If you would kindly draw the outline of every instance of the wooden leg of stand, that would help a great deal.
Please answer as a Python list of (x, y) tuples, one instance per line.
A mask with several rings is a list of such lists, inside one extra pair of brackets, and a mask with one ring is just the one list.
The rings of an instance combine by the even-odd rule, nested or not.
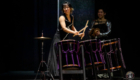
[(82, 61), (83, 73), (83, 80), (86, 80), (86, 76), (85, 69), (84, 56), (84, 52), (83, 45), (81, 45), (82, 55)]
[(112, 78), (111, 77), (111, 73), (109, 63), (109, 59), (108, 58), (106, 48), (105, 51), (105, 57), (108, 70), (109, 75), (109, 79), (111, 80)]
[(93, 55), (94, 53), (92, 51), (92, 46), (91, 48), (92, 43), (90, 46), (91, 49), (90, 50), (92, 62), (92, 66), (93, 74), (95, 78), (95, 80), (97, 80), (97, 70), (95, 68), (94, 59)]
[(123, 79), (125, 76), (125, 70), (123, 69), (126, 69), (126, 66), (123, 58), (122, 51), (121, 47), (120, 38), (118, 38), (118, 42), (119, 54), (119, 59), (121, 59), (121, 71)]
[[(122, 60), (121, 61), (121, 77), (125, 78), (123, 77), (125, 77), (125, 73), (123, 72), (125, 72), (124, 68), (123, 64), (124, 65)], [(119, 58), (120, 60), (122, 56), (123, 57), (121, 54), (121, 51), (119, 51)]]
[(59, 80), (63, 80), (62, 68), (62, 64), (61, 51), (61, 46), (59, 44)]

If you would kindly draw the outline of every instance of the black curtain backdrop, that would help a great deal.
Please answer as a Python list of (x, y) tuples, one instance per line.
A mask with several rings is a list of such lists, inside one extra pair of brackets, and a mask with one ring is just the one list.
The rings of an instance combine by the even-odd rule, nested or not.
[[(1, 44), (0, 57), (1, 69), (0, 73), (10, 71), (36, 71), (38, 67), (40, 62), (41, 48), (41, 44), (40, 40), (35, 40), (34, 37), (38, 37), (41, 36), (41, 33), (43, 29), (44, 36), (47, 37), (53, 38), (55, 32), (57, 27), (57, 20), (58, 22), (57, 15), (57, 0), (10, 0), (10, 1), (4, 3), (2, 14), (1, 39)], [(138, 26), (139, 28), (139, 23), (137, 19), (139, 19), (138, 9), (137, 2), (131, 1), (132, 2), (128, 1), (127, 2), (123, 1), (105, 0), (93, 0), (93, 6), (90, 2), (90, 7), (95, 7), (95, 9), (90, 8), (85, 4), (89, 1), (87, 0), (84, 5), (77, 0), (71, 1), (73, 0), (70, 0), (75, 10), (73, 14), (75, 15), (79, 14), (78, 16), (75, 16), (76, 21), (75, 25), (79, 31), (83, 26), (84, 28), (87, 19), (91, 20), (97, 18), (97, 10), (100, 6), (105, 8), (107, 13), (106, 18), (112, 22), (112, 31), (111, 38), (118, 38), (118, 36), (121, 40), (121, 43), (122, 51), (126, 65), (126, 71), (132, 71), (134, 72), (136, 77), (140, 77), (140, 69), (139, 60), (139, 31)], [(50, 44), (52, 39), (44, 41), (44, 60), (47, 61), (48, 51), (49, 53)], [(87, 10), (88, 10), (92, 13), (87, 13), (86, 14)], [(86, 9), (84, 6), (85, 6), (90, 9), (84, 10)], [(80, 17), (82, 15), (85, 17)], [(79, 18), (80, 18), (81, 21), (79, 21)], [(82, 0), (82, 1), (84, 4), (84, 1)], [(92, 14), (93, 11), (93, 15), (90, 14)], [(86, 12), (81, 12), (84, 11)]]
[(2, 16), (2, 23), (3, 25), (1, 30), (3, 39), (1, 38), (2, 39), (2, 43), (3, 45), (1, 49), (1, 55), (2, 55), (0, 60), (2, 64), (1, 69), (2, 72), (9, 71), (16, 71), (23, 70), (27, 71), (29, 70), (33, 70), (34, 60), (33, 55), (34, 57), (34, 39), (33, 41), (34, 33), (34, 11), (34, 5), (33, 1), (25, 1), (11, 0), (7, 2), (3, 2), (6, 4), (4, 4), (2, 13), (5, 13)]

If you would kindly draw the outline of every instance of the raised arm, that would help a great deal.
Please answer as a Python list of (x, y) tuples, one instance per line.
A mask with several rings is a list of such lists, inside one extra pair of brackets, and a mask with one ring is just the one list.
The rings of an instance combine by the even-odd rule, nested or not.
[(60, 16), (59, 21), (63, 31), (67, 33), (71, 33), (76, 35), (80, 34), (79, 33), (69, 29), (66, 27), (65, 18), (64, 16)]

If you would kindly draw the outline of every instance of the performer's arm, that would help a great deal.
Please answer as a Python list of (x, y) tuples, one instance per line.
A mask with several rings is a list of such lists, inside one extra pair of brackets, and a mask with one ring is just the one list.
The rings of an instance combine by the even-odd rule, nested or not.
[(100, 33), (100, 36), (106, 36), (110, 34), (111, 32), (111, 22), (108, 22), (106, 23), (107, 27), (107, 32), (104, 33)]
[(75, 31), (74, 31), (67, 28), (66, 29), (65, 17), (64, 16), (60, 16), (59, 21), (63, 31), (65, 31), (67, 33), (71, 33), (77, 35), (80, 33)]

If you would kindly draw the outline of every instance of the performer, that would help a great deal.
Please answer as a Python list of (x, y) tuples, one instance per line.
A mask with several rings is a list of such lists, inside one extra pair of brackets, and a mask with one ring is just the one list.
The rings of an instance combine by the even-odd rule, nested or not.
[(54, 75), (55, 76), (59, 76), (59, 72), (57, 68), (56, 52), (55, 44), (60, 41), (62, 40), (69, 39), (67, 35), (68, 34), (72, 34), (80, 36), (78, 37), (83, 37), (84, 35), (84, 33), (79, 33), (74, 26), (74, 16), (72, 14), (73, 9), (71, 4), (68, 2), (64, 2), (62, 5), (62, 10), (63, 14), (59, 17), (59, 26), (54, 36), (50, 49), (48, 59), (48, 71)]
[(98, 19), (94, 20), (92, 23), (92, 25), (89, 31), (89, 34), (91, 39), (96, 39), (94, 38), (99, 39), (100, 37), (101, 41), (103, 39), (107, 39), (109, 35), (111, 32), (111, 22), (109, 21), (105, 18), (106, 12), (102, 9), (98, 9)]
[[(97, 12), (98, 16), (98, 19), (94, 20), (92, 23), (92, 25), (90, 29), (89, 30), (89, 35), (90, 39), (97, 39), (98, 41), (98, 39), (102, 40), (106, 39), (104, 40), (108, 39), (111, 32), (111, 22), (109, 21), (105, 18), (106, 12), (105, 13), (104, 9), (100, 8), (99, 10), (98, 8), (98, 14)], [(107, 78), (110, 76), (106, 73), (101, 73), (96, 75), (100, 78), (105, 77), (103, 78)], [(102, 68), (101, 66), (100, 68)]]

